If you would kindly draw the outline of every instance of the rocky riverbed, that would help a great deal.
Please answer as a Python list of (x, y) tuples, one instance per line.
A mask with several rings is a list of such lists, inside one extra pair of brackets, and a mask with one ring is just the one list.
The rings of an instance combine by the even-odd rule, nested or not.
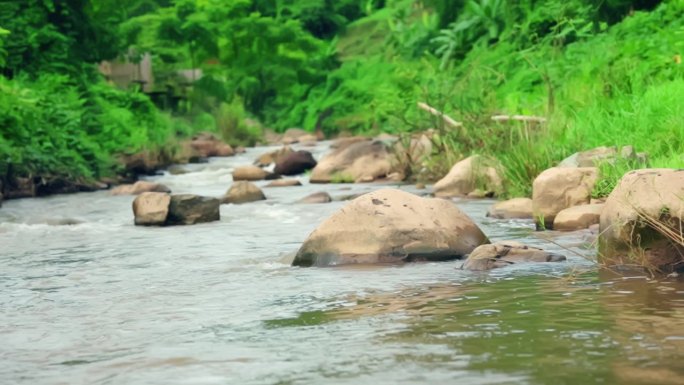
[[(0, 258), (3, 268), (0, 278), (0, 377), (6, 383), (75, 384), (200, 383), (383, 384), (445, 382), (484, 383), (653, 383), (679, 383), (684, 352), (684, 283), (678, 278), (651, 279), (643, 273), (626, 277), (599, 272), (592, 260), (595, 254), (591, 230), (536, 232), (533, 219), (501, 219), (486, 215), (495, 200), (449, 199), (493, 241), (515, 240), (568, 258), (557, 263), (525, 263), (485, 272), (462, 270), (462, 261), (313, 268), (291, 267), (290, 262), (312, 232), (350, 202), (343, 199), (384, 188), (393, 188), (420, 196), (430, 191), (391, 181), (357, 184), (310, 184), (307, 175), (284, 178), (302, 184), (268, 188), (271, 180), (253, 181), (266, 198), (240, 204), (220, 204), (220, 220), (188, 226), (153, 227), (133, 225), (132, 195), (112, 195), (107, 191), (5, 201), (0, 213)], [(184, 165), (147, 181), (166, 185), (173, 193), (219, 198), (227, 194), (236, 167), (252, 164), (259, 155), (281, 147), (253, 148), (229, 158), (211, 158), (208, 163)], [(295, 150), (308, 149), (318, 161), (330, 150), (328, 141), (312, 146), (292, 145)], [(317, 192), (327, 192), (333, 202), (318, 204), (301, 203), (301, 199)]]

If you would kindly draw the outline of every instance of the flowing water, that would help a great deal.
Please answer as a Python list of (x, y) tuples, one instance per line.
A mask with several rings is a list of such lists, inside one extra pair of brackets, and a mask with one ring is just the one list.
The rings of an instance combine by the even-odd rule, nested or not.
[[(221, 205), (221, 221), (186, 227), (146, 228), (133, 226), (131, 196), (111, 196), (105, 191), (6, 202), (0, 210), (0, 384), (411, 384), (436, 383), (483, 384), (616, 384), (684, 384), (684, 282), (675, 278), (653, 280), (643, 276), (620, 277), (600, 272), (582, 256), (592, 256), (589, 233), (553, 234), (550, 241), (534, 232), (531, 222), (490, 220), (483, 215), (492, 201), (454, 201), (494, 240), (515, 239), (568, 255), (568, 262), (518, 265), (486, 273), (462, 272), (459, 261), (375, 267), (293, 268), (284, 263), (322, 220), (346, 203), (299, 205), (295, 201), (315, 191), (328, 191), (334, 198), (373, 190), (380, 185), (310, 185), (301, 177), (304, 186), (264, 189), (269, 200), (241, 205)], [(232, 166), (247, 164), (269, 148), (257, 148), (232, 158), (212, 159), (211, 163), (185, 166), (188, 174), (153, 177), (175, 191), (220, 196), (230, 187)], [(394, 186), (417, 194), (424, 193), (409, 186)], [(313, 150), (318, 157), (327, 149), (323, 144)]]

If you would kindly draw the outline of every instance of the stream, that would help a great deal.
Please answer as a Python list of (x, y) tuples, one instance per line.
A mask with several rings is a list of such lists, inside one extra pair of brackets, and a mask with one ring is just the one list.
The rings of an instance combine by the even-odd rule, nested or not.
[[(305, 175), (298, 177), (303, 186), (262, 189), (268, 200), (240, 205), (221, 205), (221, 222), (164, 228), (133, 226), (132, 196), (111, 196), (107, 191), (5, 201), (0, 211), (0, 384), (284, 384), (684, 384), (684, 281), (681, 277), (652, 279), (642, 274), (620, 276), (596, 269), (590, 232), (537, 233), (531, 220), (492, 220), (484, 216), (492, 200), (454, 200), (455, 204), (475, 220), (492, 241), (514, 239), (568, 256), (568, 261), (560, 263), (521, 264), (484, 273), (459, 270), (461, 261), (370, 267), (294, 268), (285, 263), (318, 224), (348, 202), (306, 205), (295, 202), (313, 192), (326, 191), (335, 198), (388, 186), (377, 184), (345, 184), (311, 185)], [(230, 187), (232, 167), (251, 163), (258, 155), (278, 147), (259, 147), (230, 158), (212, 158), (209, 163), (184, 165), (187, 174), (154, 176), (147, 179), (167, 184), (174, 192), (221, 196)], [(318, 159), (328, 150), (328, 142), (310, 149)], [(418, 194), (428, 193), (411, 185), (388, 185)], [(262, 188), (268, 181), (255, 183)]]

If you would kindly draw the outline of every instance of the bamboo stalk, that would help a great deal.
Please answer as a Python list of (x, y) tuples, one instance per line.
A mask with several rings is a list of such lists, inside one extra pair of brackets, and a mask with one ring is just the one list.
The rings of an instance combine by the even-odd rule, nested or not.
[(463, 126), (463, 124), (454, 120), (454, 119), (440, 111), (434, 108), (423, 102), (418, 102), (417, 104), (420, 109), (424, 110), (437, 117), (441, 117), (446, 124), (450, 126), (455, 128), (459, 128)]
[(503, 122), (511, 120), (518, 121), (530, 122), (545, 123), (547, 118), (534, 116), (519, 115), (495, 115), (490, 118), (495, 121)]

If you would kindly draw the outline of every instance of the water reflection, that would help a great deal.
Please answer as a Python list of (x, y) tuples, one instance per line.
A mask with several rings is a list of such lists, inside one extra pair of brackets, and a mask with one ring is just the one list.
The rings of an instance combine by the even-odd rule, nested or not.
[[(645, 277), (623, 278), (603, 272), (553, 278), (537, 275), (530, 275), (513, 279), (506, 277), (492, 281), (490, 276), (477, 282), (461, 283), (455, 282), (417, 289), (413, 288), (397, 292), (370, 294), (345, 298), (352, 305), (324, 311), (306, 312), (294, 318), (266, 321), (268, 327), (293, 327), (367, 318), (378, 318), (405, 324), (404, 328), (378, 338), (376, 344), (408, 346), (413, 348), (394, 354), (394, 360), (435, 369), (446, 369), (457, 361), (459, 369), (481, 375), (500, 373), (526, 382), (543, 384), (612, 383), (648, 384), (652, 383), (681, 384), (684, 373), (684, 285), (681, 280), (649, 280)], [(439, 354), (426, 346), (439, 346)]]

